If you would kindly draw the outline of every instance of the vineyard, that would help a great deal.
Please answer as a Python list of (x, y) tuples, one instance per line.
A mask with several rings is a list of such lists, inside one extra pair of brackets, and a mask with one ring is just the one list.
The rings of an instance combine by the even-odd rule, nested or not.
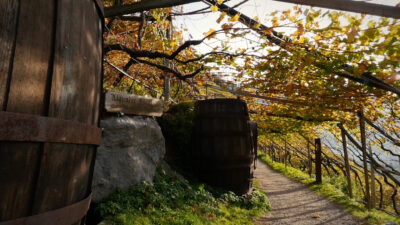
[[(364, 14), (354, 14), (295, 6), (283, 11), (275, 11), (264, 17), (265, 24), (259, 17), (252, 18), (236, 9), (247, 1), (229, 7), (224, 1), (204, 1), (210, 6), (190, 11), (181, 8), (152, 10), (138, 15), (107, 19), (106, 45), (105, 84), (106, 89), (116, 89), (133, 93), (163, 97), (167, 94), (171, 100), (178, 102), (186, 100), (239, 96), (247, 102), (253, 120), (258, 123), (260, 149), (275, 161), (298, 168), (314, 176), (316, 165), (321, 164), (322, 175), (346, 177), (346, 192), (350, 197), (366, 204), (367, 208), (375, 208), (393, 215), (399, 215), (400, 153), (400, 128), (399, 117), (400, 113), (398, 79), (400, 50), (399, 35), (400, 29), (398, 20), (383, 17), (373, 18)], [(220, 30), (211, 28), (204, 32), (204, 37), (197, 40), (184, 40), (184, 30), (172, 28), (173, 18), (189, 17), (197, 14), (216, 14)], [(237, 39), (247, 43), (247, 48), (234, 48), (229, 44)], [(205, 43), (213, 47), (210, 51), (201, 53), (194, 47)], [(110, 9), (119, 9), (113, 2), (106, 2)], [(136, 79), (131, 79), (120, 71), (125, 71)], [(157, 90), (146, 88), (141, 82), (156, 88)], [(228, 77), (224, 71), (231, 71)], [(321, 156), (317, 156), (319, 147)]]
[[(265, 195), (269, 189), (254, 178), (258, 163), (296, 181), (297, 188), (311, 189), (323, 198), (353, 223), (390, 224), (400, 222), (400, 3), (396, 0), (317, 0), (304, 1), (292, 0), (142, 0), (18, 1), (6, 0), (0, 3), (0, 61), (0, 224), (38, 224), (59, 222), (66, 225), (105, 220), (111, 224), (247, 224), (271, 222), (258, 220), (274, 208)], [(307, 215), (307, 219), (320, 224), (330, 220), (318, 214)], [(165, 159), (176, 171), (167, 173), (160, 168)], [(306, 192), (318, 200), (316, 193)]]

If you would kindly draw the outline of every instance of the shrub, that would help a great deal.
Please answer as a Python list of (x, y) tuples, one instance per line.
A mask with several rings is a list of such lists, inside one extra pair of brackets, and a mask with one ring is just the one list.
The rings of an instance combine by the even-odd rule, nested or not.
[(191, 149), (192, 132), (194, 124), (194, 119), (195, 115), (194, 110), (194, 102), (184, 102), (179, 104), (171, 106), (170, 108), (162, 117), (158, 118), (158, 122), (161, 128), (168, 145), (176, 151), (183, 154)]

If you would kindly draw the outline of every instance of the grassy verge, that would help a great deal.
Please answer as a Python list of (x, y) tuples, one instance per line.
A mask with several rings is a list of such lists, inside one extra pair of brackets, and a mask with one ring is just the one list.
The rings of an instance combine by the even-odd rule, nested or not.
[(378, 210), (374, 210), (368, 211), (364, 205), (354, 200), (349, 198), (345, 193), (347, 193), (347, 183), (343, 176), (331, 177), (323, 177), (323, 184), (314, 184), (315, 178), (310, 176), (306, 173), (298, 169), (288, 166), (286, 168), (284, 164), (272, 161), (268, 156), (264, 154), (260, 154), (259, 159), (263, 161), (273, 169), (292, 179), (308, 185), (310, 189), (319, 194), (329, 198), (333, 201), (342, 205), (346, 208), (346, 210), (353, 214), (356, 218), (367, 221), (371, 224), (383, 224), (388, 221), (397, 222), (395, 223), (400, 224), (400, 219), (396, 217), (391, 216), (383, 212)]
[(154, 224), (192, 224), (196, 225), (205, 224), (253, 224), (253, 219), (268, 211), (269, 207), (269, 203), (265, 194), (256, 189), (251, 196), (238, 196), (233, 193), (220, 190), (216, 190), (202, 184), (194, 184), (179, 176), (171, 176), (157, 173), (154, 180), (153, 184), (143, 183), (126, 191), (120, 190), (113, 194), (96, 208), (101, 217), (106, 220), (109, 224), (139, 225)]

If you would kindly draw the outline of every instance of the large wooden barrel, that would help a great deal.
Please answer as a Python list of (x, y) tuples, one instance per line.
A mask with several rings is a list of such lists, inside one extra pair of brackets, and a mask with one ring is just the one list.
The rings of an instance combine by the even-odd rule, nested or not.
[(246, 103), (244, 101), (236, 99), (214, 99), (210, 100), (197, 101), (195, 107), (196, 114), (194, 130), (192, 156), (195, 174), (202, 180), (212, 185), (233, 191), (238, 194), (244, 194), (250, 191), (252, 185), (253, 169), (252, 165), (254, 160), (251, 135), (249, 124), (249, 116)]
[(0, 5), (0, 215), (0, 225), (80, 224), (90, 204), (91, 179), (94, 166), (95, 150), (101, 139), (101, 131), (98, 126), (100, 96), (102, 85), (102, 36), (103, 18), (101, 1), (91, 0), (37, 0), (31, 1), (1, 0)]

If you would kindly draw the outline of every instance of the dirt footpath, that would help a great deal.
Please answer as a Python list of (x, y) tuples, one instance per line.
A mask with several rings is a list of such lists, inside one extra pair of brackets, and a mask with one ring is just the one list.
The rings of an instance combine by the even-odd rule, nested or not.
[(306, 225), (319, 224), (346, 225), (361, 224), (354, 219), (351, 214), (345, 211), (343, 207), (323, 197), (316, 194), (308, 189), (304, 184), (291, 180), (277, 172), (274, 171), (261, 161), (258, 161), (255, 173), (255, 177), (259, 184), (259, 188), (266, 192), (271, 204), (271, 210), (269, 214), (263, 216), (255, 222), (256, 224), (281, 225), (285, 224), (292, 225)]

